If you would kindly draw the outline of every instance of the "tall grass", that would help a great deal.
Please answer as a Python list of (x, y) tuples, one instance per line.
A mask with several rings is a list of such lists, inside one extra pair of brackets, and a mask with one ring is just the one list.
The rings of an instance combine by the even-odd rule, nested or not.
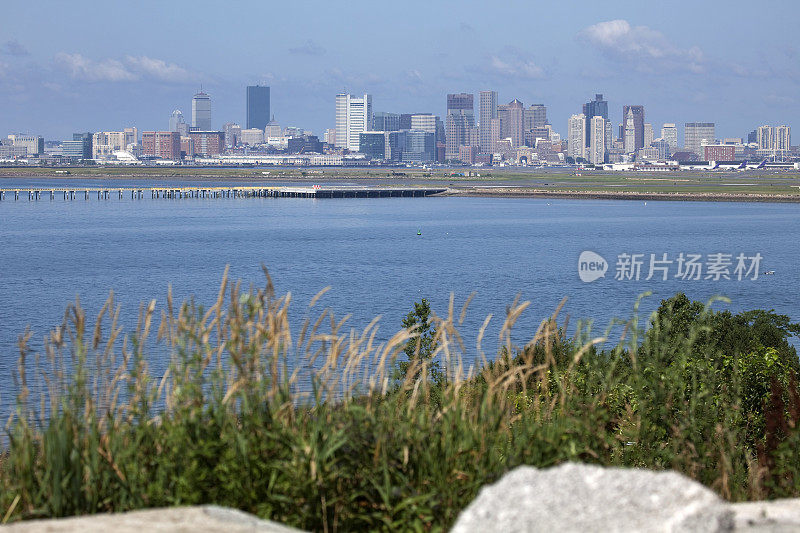
[[(478, 347), (466, 349), (459, 331), (469, 302), (457, 310), (452, 298), (444, 316), (434, 316), (433, 357), (412, 357), (403, 378), (396, 378), (403, 348), (419, 333), (412, 328), (399, 330), (385, 342), (377, 342), (377, 318), (357, 332), (327, 309), (294, 331), (289, 321), (290, 294), (277, 298), (269, 281), (263, 289), (245, 291), (224, 277), (216, 302), (207, 309), (190, 300), (176, 308), (170, 295), (159, 321), (154, 301), (141, 307), (136, 332), (123, 336), (113, 295), (91, 324), (78, 302), (68, 307), (63, 324), (46, 338), (42, 355), (28, 353), (29, 333), (20, 338), (17, 409), (7, 424), (8, 446), (0, 457), (0, 520), (5, 521), (214, 502), (309, 530), (404, 529), (436, 530), (448, 527), (482, 487), (518, 465), (550, 466), (566, 461), (679, 470), (733, 500), (797, 494), (796, 417), (791, 416), (796, 383), (772, 383), (768, 428), (755, 436), (741, 406), (742, 385), (722, 374), (716, 358), (699, 365), (693, 357), (701, 327), (679, 337), (659, 330), (643, 340), (639, 323), (630, 321), (625, 339), (613, 350), (599, 351), (587, 328), (567, 339), (556, 309), (525, 346), (512, 345), (511, 329), (529, 303), (514, 301), (498, 334), (501, 351), (488, 357), (479, 348), (487, 334), (487, 319), (478, 335)], [(153, 374), (148, 355), (155, 342), (165, 345), (172, 357), (165, 372)], [(434, 367), (444, 370), (445, 381), (429, 379)]]

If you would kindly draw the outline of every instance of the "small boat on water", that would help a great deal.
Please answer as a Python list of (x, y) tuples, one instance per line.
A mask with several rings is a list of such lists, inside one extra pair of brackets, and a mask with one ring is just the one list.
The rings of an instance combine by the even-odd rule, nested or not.
[(775, 273), (775, 271), (774, 270), (771, 270), (763, 272), (763, 275), (774, 275)]
[(422, 235), (421, 230), (418, 230), (417, 235), (420, 236)]

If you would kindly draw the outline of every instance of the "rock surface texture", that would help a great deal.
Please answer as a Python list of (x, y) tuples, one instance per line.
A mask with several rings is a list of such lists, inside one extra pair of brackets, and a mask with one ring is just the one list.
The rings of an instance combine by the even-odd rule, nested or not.
[(143, 510), (124, 513), (106, 514), (51, 520), (26, 521), (0, 527), (0, 531), (11, 533), (70, 533), (87, 532), (118, 533), (183, 532), (236, 533), (298, 533), (298, 530), (273, 522), (262, 520), (252, 515), (236, 510), (215, 506), (198, 506)]
[(727, 504), (705, 487), (677, 473), (611, 468), (577, 464), (566, 464), (549, 469), (519, 467), (506, 475), (493, 485), (484, 487), (477, 498), (461, 513), (453, 529), (457, 533), (477, 532), (594, 531), (714, 532), (721, 531), (746, 531), (771, 532), (800, 531), (800, 500)]

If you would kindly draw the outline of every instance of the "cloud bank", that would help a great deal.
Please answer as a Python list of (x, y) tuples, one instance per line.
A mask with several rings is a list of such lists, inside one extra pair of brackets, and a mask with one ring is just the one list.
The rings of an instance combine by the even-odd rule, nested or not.
[(173, 63), (169, 63), (163, 60), (144, 56), (125, 56), (122, 60), (110, 58), (99, 60), (94, 60), (77, 53), (73, 54), (61, 52), (56, 55), (54, 59), (56, 66), (67, 72), (73, 79), (90, 82), (123, 82), (145, 80), (153, 80), (172, 83), (194, 81), (196, 76), (185, 69)]

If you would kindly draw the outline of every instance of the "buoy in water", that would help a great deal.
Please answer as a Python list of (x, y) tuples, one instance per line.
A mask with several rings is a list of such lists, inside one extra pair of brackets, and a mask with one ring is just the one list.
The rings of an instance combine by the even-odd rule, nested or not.
[(421, 233), (421, 230), (418, 230), (417, 235), (419, 236), (423, 235)]

